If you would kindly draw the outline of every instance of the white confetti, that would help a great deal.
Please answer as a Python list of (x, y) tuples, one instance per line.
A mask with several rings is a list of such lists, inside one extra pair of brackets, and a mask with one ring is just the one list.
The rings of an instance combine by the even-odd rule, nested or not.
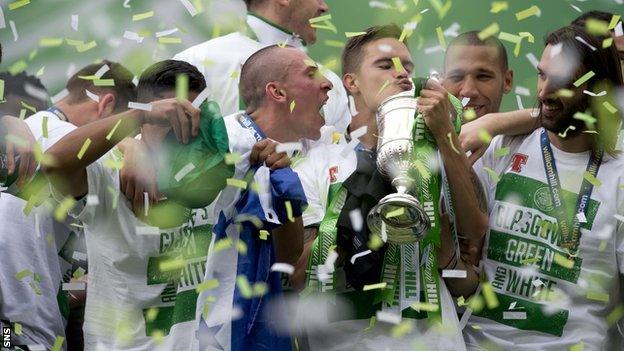
[(6, 24), (4, 14), (2, 9), (0, 6), (0, 29), (6, 28)]
[(533, 53), (528, 53), (526, 56), (527, 58), (535, 69), (537, 69), (537, 66), (539, 62), (536, 57)]
[(459, 23), (455, 22), (450, 26), (443, 32), (444, 36), (449, 37), (456, 37), (460, 34), (458, 32), (461, 27)]
[(470, 102), (471, 98), (469, 97), (464, 97), (461, 101), (462, 106), (464, 107)]
[(352, 264), (355, 264), (355, 261), (359, 258), (367, 255), (372, 253), (372, 251), (371, 250), (367, 250), (356, 254), (352, 256), (350, 260)]
[(616, 38), (617, 37), (624, 36), (624, 33), (622, 21), (619, 21), (614, 30), (614, 34)]
[(195, 167), (192, 163), (188, 163), (181, 169), (180, 169), (174, 177), (174, 179), (178, 182), (194, 169), (195, 169)]
[(429, 8), (426, 8), (422, 10), (421, 9), (420, 14), (423, 14), (429, 11)]
[(69, 91), (66, 89), (64, 89), (52, 97), (51, 96), (51, 101), (54, 105), (55, 104), (63, 99), (67, 96), (69, 95)]
[(136, 226), (135, 229), (137, 235), (160, 235), (160, 231), (158, 227), (150, 226)]
[(128, 104), (128, 108), (130, 109), (134, 109), (146, 111), (152, 111), (152, 104), (150, 103), (143, 103), (133, 102), (129, 102)]
[(593, 97), (599, 97), (603, 96), (607, 94), (606, 90), (605, 92), (604, 90), (598, 93), (594, 93), (590, 91), (586, 90), (584, 90), (583, 93)]
[(379, 1), (370, 1), (369, 3), (369, 7), (372, 8), (388, 9), (392, 9), (393, 7), (389, 4)]
[(85, 290), (86, 286), (86, 283), (84, 282), (74, 282), (70, 283), (63, 283), (62, 286), (62, 290), (66, 291), (71, 290)]
[(29, 83), (25, 83), (24, 85), (24, 89), (26, 93), (41, 100), (46, 101), (47, 101), (49, 97), (48, 92), (44, 89), (39, 88)]
[(593, 51), (595, 51), (597, 50), (596, 47), (593, 46), (585, 41), (582, 37), (578, 36), (576, 36), (575, 39), (580, 42), (587, 46), (588, 47)]
[(359, 232), (362, 229), (363, 225), (363, 219), (362, 214), (360, 209), (354, 209), (349, 212), (349, 214), (350, 220), (354, 230)]
[(382, 220), (381, 223), (381, 236), (382, 240), (384, 243), (387, 242), (387, 233), (385, 221)]
[(40, 224), (39, 214), (37, 213), (36, 212), (34, 216), (35, 218), (35, 229), (36, 237), (39, 238), (41, 237)]
[(526, 318), (526, 312), (518, 312), (504, 311), (503, 314), (503, 319), (508, 320), (525, 320)]
[(74, 31), (78, 31), (79, 20), (79, 16), (77, 14), (73, 14), (72, 16), (71, 14), (71, 27)]
[(87, 254), (82, 252), (76, 251), (74, 251), (72, 257), (75, 260), (87, 261)]
[(94, 206), (99, 205), (99, 200), (98, 195), (94, 194), (88, 194), (86, 198), (86, 205), (89, 206)]
[(383, 322), (397, 325), (401, 323), (402, 318), (400, 315), (384, 311), (377, 311), (376, 316), (376, 317), (379, 322)]
[(186, 9), (193, 18), (198, 12), (197, 10), (189, 0), (180, 0), (182, 4)]
[(412, 31), (416, 29), (418, 24), (418, 22), (412, 21), (404, 24), (404, 28), (408, 30), (412, 30)]
[(85, 88), (86, 95), (92, 100), (96, 102), (99, 102), (99, 96), (97, 94), (93, 93), (86, 89)]
[(441, 45), (437, 45), (432, 47), (426, 48), (425, 47), (425, 51), (424, 49), (425, 54), (432, 54), (439, 51), (444, 51), (444, 50)]
[(538, 278), (534, 279), (536, 280), (533, 280), (531, 284), (536, 287), (539, 287), (545, 284)]
[(144, 214), (146, 218), (148, 216), (149, 208), (149, 196), (147, 192), (144, 192)]
[(332, 250), (328, 255), (325, 261), (324, 265), (331, 268), (332, 272), (335, 263), (339, 255), (338, 254), (336, 251)]
[(587, 223), (587, 220), (585, 214), (582, 212), (578, 212), (576, 216), (579, 223)]
[(531, 96), (530, 88), (529, 90), (528, 88), (521, 86), (517, 86), (515, 89), (515, 94), (526, 96)]
[(467, 276), (467, 272), (464, 270), (452, 270), (444, 269), (446, 270), (442, 270), (442, 277), (445, 278), (466, 278)]
[(208, 87), (206, 87), (201, 93), (197, 95), (197, 97), (193, 100), (192, 104), (195, 108), (199, 108), (202, 103), (207, 99), (210, 93), (210, 91)]
[(572, 4), (569, 5), (572, 7), (572, 8), (580, 13), (584, 13), (583, 12), (579, 7)]
[(350, 112), (352, 117), (357, 116), (358, 112), (356, 108), (356, 105), (354, 99), (352, 95), (350, 95), (348, 96), (349, 100), (349, 106)]
[(76, 71), (76, 65), (73, 63), (71, 63), (68, 67), (65, 73), (66, 73), (66, 77), (69, 79)]
[(107, 64), (105, 64), (99, 69), (98, 70), (94, 75), (99, 79), (100, 78), (107, 72), (111, 69), (110, 68)]
[(524, 108), (521, 97), (519, 96), (521, 95), (516, 95), (517, 105), (519, 110), (525, 109)]
[(378, 49), (383, 52), (387, 53), (391, 53), (392, 51), (392, 46), (385, 44), (380, 44), (379, 46), (378, 44)]
[(295, 270), (294, 266), (286, 263), (281, 263), (277, 262), (272, 265), (270, 269), (271, 272), (280, 272), (285, 273), (289, 275), (293, 274)]
[(172, 29), (166, 30), (158, 32), (156, 32), (155, 36), (158, 38), (165, 36), (167, 36), (171, 34), (178, 32), (178, 28), (174, 28)]
[(142, 42), (144, 38), (142, 37), (137, 33), (129, 31), (125, 31), (123, 35), (123, 38), (130, 40), (136, 41), (138, 43), (142, 43)]
[(346, 144), (345, 145), (341, 151), (340, 156), (344, 158), (345, 157), (351, 153), (359, 143), (359, 140), (355, 138), (354, 138)]
[(19, 36), (16, 29), (15, 22), (11, 20), (10, 19), (9, 23), (14, 39), (14, 41), (17, 41), (19, 38)]
[(124, 0), (123, 7), (126, 8), (131, 8), (131, 6), (129, 4), (130, 0)]
[(562, 43), (558, 43), (554, 45), (553, 44), (550, 54), (550, 58), (552, 58), (560, 54), (563, 48), (563, 44)]
[(615, 213), (614, 218), (617, 220), (624, 223), (624, 216), (616, 214)]
[(362, 136), (366, 135), (367, 131), (367, 127), (366, 125), (357, 129), (350, 133), (351, 138), (354, 139), (358, 139)]
[(299, 151), (303, 150), (303, 144), (300, 142), (291, 142), (287, 143), (279, 143), (276, 147), (275, 152), (278, 153), (284, 152), (291, 153), (295, 151)]
[(40, 344), (27, 344), (29, 345), (25, 345), (32, 351), (46, 351), (46, 347), (44, 345)]

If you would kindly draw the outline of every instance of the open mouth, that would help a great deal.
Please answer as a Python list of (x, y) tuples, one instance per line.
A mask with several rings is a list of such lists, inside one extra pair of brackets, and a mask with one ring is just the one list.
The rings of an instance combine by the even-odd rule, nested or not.
[(555, 115), (559, 113), (562, 109), (562, 105), (554, 103), (552, 104), (543, 103), (542, 105), (541, 112), (542, 110), (542, 115), (546, 117), (550, 117)]

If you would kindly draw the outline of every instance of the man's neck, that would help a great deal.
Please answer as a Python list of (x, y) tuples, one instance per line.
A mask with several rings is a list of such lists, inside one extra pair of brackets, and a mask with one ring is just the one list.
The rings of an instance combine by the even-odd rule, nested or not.
[(590, 133), (581, 132), (566, 136), (565, 138), (560, 137), (557, 133), (548, 131), (548, 136), (551, 143), (556, 148), (565, 152), (574, 153), (580, 153), (592, 150), (593, 146), (593, 135)]
[(371, 150), (376, 148), (377, 144), (377, 131), (378, 131), (375, 112), (371, 111), (367, 109), (358, 110), (358, 113), (355, 117), (354, 115), (348, 128), (350, 134), (351, 133), (360, 128), (366, 125), (367, 129), (367, 133), (359, 137), (360, 143), (366, 148)]
[(290, 142), (297, 142), (301, 139), (289, 128), (285, 128), (278, 117), (285, 112), (269, 108), (262, 108), (248, 114), (266, 136), (271, 139), (281, 143)]
[(67, 119), (67, 122), (77, 126), (75, 116), (74, 116), (77, 112), (74, 107), (78, 105), (70, 105), (64, 100), (62, 100), (57, 102), (54, 106), (60, 110), (64, 114)]

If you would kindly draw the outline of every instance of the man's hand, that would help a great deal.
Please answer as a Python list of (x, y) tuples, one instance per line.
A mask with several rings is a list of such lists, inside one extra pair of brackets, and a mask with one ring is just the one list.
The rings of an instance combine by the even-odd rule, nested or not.
[(451, 113), (456, 113), (448, 97), (448, 93), (444, 87), (437, 81), (429, 79), (424, 89), (421, 90), (420, 98), (418, 100), (418, 110), (423, 116), (425, 123), (436, 139), (442, 138), (446, 139), (448, 134), (453, 130), (451, 123)]
[(150, 206), (157, 201), (158, 195), (156, 175), (156, 171), (154, 165), (154, 161), (150, 155), (147, 145), (142, 141), (130, 138), (126, 138), (118, 145), (124, 156), (124, 162), (123, 167), (120, 171), (120, 179), (121, 191), (132, 205), (132, 209), (136, 216), (140, 218), (146, 216), (145, 209), (145, 193), (147, 193)]
[(272, 170), (290, 166), (290, 160), (285, 152), (277, 153), (275, 152), (276, 148), (279, 143), (269, 139), (263, 139), (255, 144), (252, 148), (250, 156), (250, 164), (255, 165), (263, 162)]
[(7, 132), (4, 142), (6, 150), (8, 173), (10, 175), (14, 173), (16, 169), (16, 157), (19, 156), (20, 162), (18, 172), (17, 186), (22, 188), (35, 172), (37, 165), (36, 159), (34, 155), (34, 151), (37, 144), (35, 138), (25, 122), (15, 117), (9, 116), (2, 116), (0, 120)]
[(170, 125), (174, 131), (176, 138), (184, 144), (188, 143), (191, 136), (194, 137), (198, 135), (200, 123), (200, 110), (196, 108), (187, 100), (179, 100), (175, 98), (160, 100), (151, 103), (152, 109), (143, 113), (142, 123), (165, 125)]
[(486, 151), (489, 145), (480, 135), (486, 132), (491, 136), (495, 136), (494, 126), (494, 122), (491, 117), (494, 115), (488, 114), (467, 123), (462, 126), (459, 136), (460, 144), (463, 150), (472, 152), (468, 160), (472, 166)]

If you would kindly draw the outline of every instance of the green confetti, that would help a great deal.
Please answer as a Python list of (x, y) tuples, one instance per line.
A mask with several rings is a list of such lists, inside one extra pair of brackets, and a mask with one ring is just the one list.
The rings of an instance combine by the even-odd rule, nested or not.
[(391, 59), (393, 63), (395, 71), (398, 73), (402, 73), (406, 71), (405, 70), (401, 62), (401, 59), (398, 57), (392, 57)]
[(388, 87), (390, 83), (389, 80), (386, 80), (381, 87), (377, 93), (376, 96), (379, 96), (383, 90), (384, 90)]
[(65, 338), (61, 336), (57, 336), (54, 343), (53, 348), (52, 346), (51, 351), (57, 351), (61, 350), (61, 348), (64, 342)]
[(14, 330), (16, 335), (22, 335), (23, 333), (23, 329), (21, 324), (16, 322), (13, 324), (13, 328)]
[(405, 208), (401, 207), (398, 208), (387, 213), (385, 217), (387, 218), (391, 218), (400, 216), (404, 214), (405, 212)]
[(185, 260), (181, 258), (176, 258), (178, 259), (173, 259), (161, 262), (160, 262), (159, 266), (159, 270), (163, 272), (172, 271), (182, 269), (185, 265), (186, 264)]
[(574, 267), (574, 261), (569, 259), (563, 255), (559, 253), (555, 253), (554, 260), (557, 264), (565, 268), (570, 269)]
[(438, 310), (438, 305), (436, 304), (425, 302), (417, 302), (413, 304), (409, 307), (419, 312), (422, 311), (430, 312), (434, 312)]
[(260, 230), (259, 232), (259, 236), (261, 240), (267, 240), (267, 239), (270, 234), (268, 231), (264, 230)]
[(182, 43), (182, 39), (178, 37), (159, 37), (158, 40), (159, 43), (164, 44), (180, 44)]
[(518, 12), (515, 14), (517, 21), (520, 21), (525, 19), (529, 17), (539, 15), (541, 12), (539, 8), (534, 5), (529, 8)]
[(488, 167), (484, 167), (484, 169), (488, 174), (492, 180), (493, 183), (498, 183), (500, 179), (499, 175), (492, 169)]
[(39, 42), (39, 45), (42, 47), (56, 47), (62, 45), (64, 40), (62, 39), (64, 38), (41, 38)]
[(608, 326), (611, 326), (624, 317), (624, 305), (620, 304), (609, 313), (606, 317), (606, 322)]
[(44, 138), (48, 138), (48, 117), (46, 116), (45, 115), (42, 119), (42, 134)]
[(325, 40), (324, 43), (326, 46), (340, 48), (344, 48), (345, 44), (345, 43), (342, 42), (337, 40)]
[(600, 187), (602, 184), (602, 182), (589, 172), (587, 171), (585, 171), (583, 176), (585, 180), (586, 180), (594, 186), (596, 187)]
[(120, 121), (119, 119), (108, 134), (107, 133), (106, 140), (110, 141), (113, 135), (119, 126), (121, 122), (121, 118)]
[(503, 147), (505, 148), (500, 148), (495, 150), (494, 153), (494, 157), (497, 158), (505, 156), (509, 154), (510, 152), (510, 148), (508, 147)]
[(145, 317), (146, 321), (150, 322), (155, 320), (159, 312), (159, 309), (157, 308), (152, 308), (148, 309), (145, 315)]
[(84, 155), (89, 147), (91, 143), (91, 139), (89, 138), (87, 138), (84, 142), (78, 154), (77, 153), (77, 157), (80, 161)]
[(571, 346), (569, 349), (569, 351), (583, 351), (584, 349), (584, 342), (581, 341), (576, 344)]
[(604, 101), (602, 105), (612, 114), (614, 114), (618, 112), (618, 109), (611, 104), (607, 101)]
[(585, 28), (590, 34), (595, 35), (607, 35), (609, 32), (609, 23), (608, 23), (604, 21), (593, 18), (588, 18), (585, 22)]
[(19, 281), (20, 281), (26, 277), (32, 275), (32, 271), (29, 270), (29, 269), (25, 269), (16, 273), (15, 278)]
[(345, 32), (345, 36), (348, 38), (350, 38), (366, 34), (366, 32)]
[(486, 283), (482, 283), (482, 292), (488, 309), (494, 309), (500, 305), (500, 304), (494, 291), (490, 283), (484, 282)]
[(369, 326), (365, 329), (363, 330), (366, 331), (371, 330), (376, 324), (376, 316), (372, 316), (370, 319)]
[(287, 213), (287, 217), (290, 222), (294, 222), (293, 212), (292, 205), (290, 201), (286, 201), (285, 204), (285, 208)]
[(386, 288), (387, 284), (386, 282), (381, 282), (381, 283), (366, 285), (364, 285), (363, 290), (364, 291), (380, 289), (382, 289)]
[(478, 138), (486, 144), (490, 144), (492, 140), (492, 136), (484, 129), (482, 128), (478, 130)]
[(96, 86), (115, 86), (115, 82), (114, 79), (94, 79), (92, 83)]
[(312, 24), (325, 21), (328, 21), (332, 19), (332, 15), (330, 14), (326, 14), (328, 15), (324, 15), (316, 17), (309, 19), (309, 23)]
[(290, 104), (289, 109), (290, 109), (290, 113), (292, 113), (296, 106), (296, 103), (294, 99)]
[(188, 100), (188, 96), (189, 84), (188, 76), (185, 74), (179, 74), (176, 78), (176, 98), (179, 102), (180, 101)]
[(590, 71), (588, 72), (578, 79), (573, 83), (575, 87), (579, 87), (582, 85), (594, 76), (596, 74), (592, 71)]
[(587, 299), (597, 301), (608, 303), (609, 299), (609, 294), (601, 292), (589, 291), (588, 293), (587, 291), (586, 297)]
[(200, 293), (204, 291), (213, 289), (219, 286), (220, 284), (218, 280), (216, 279), (211, 279), (203, 282), (197, 285), (196, 290), (197, 293)]
[(59, 222), (63, 222), (67, 216), (68, 212), (68, 211), (72, 209), (76, 202), (75, 198), (69, 197), (65, 197), (56, 208), (54, 211), (54, 218)]
[(490, 12), (495, 14), (500, 12), (503, 11), (508, 10), (508, 2), (506, 1), (495, 1), (491, 3), (491, 8)]
[(237, 163), (241, 161), (242, 160), (242, 156), (238, 153), (228, 153), (224, 156), (224, 160), (227, 165), (232, 165)]
[(136, 14), (132, 16), (132, 21), (138, 21), (146, 19), (154, 16), (154, 11), (147, 11), (147, 12)]
[(484, 40), (494, 35), (499, 32), (500, 28), (498, 24), (497, 23), (493, 23), (478, 33), (478, 38), (483, 41)]
[(28, 65), (25, 60), (20, 60), (9, 66), (8, 70), (11, 74), (12, 75), (16, 75), (21, 72), (28, 68)]
[(253, 295), (253, 291), (245, 275), (239, 275), (236, 280), (236, 284), (242, 297), (248, 299), (252, 297)]
[(596, 118), (588, 114), (581, 112), (576, 112), (573, 116), (573, 118), (579, 120), (584, 121), (587, 127), (591, 130), (593, 130), (596, 122)]
[(91, 42), (83, 44), (76, 46), (76, 50), (80, 53), (85, 52), (94, 48), (97, 47), (97, 43), (95, 41), (91, 41)]
[(226, 179), (226, 183), (228, 186), (232, 186), (237, 187), (242, 189), (246, 189), (247, 187), (247, 182), (246, 182), (243, 180), (231, 178), (227, 178), (229, 179)]
[(14, 10), (24, 6), (30, 4), (30, 0), (19, 0), (21, 1), (16, 1), (11, 3), (8, 5), (9, 9), (10, 10)]
[(448, 48), (447, 47), (446, 41), (444, 35), (442, 28), (443, 27), (438, 26), (436, 29), (436, 31), (437, 37), (441, 47), (444, 49)]

